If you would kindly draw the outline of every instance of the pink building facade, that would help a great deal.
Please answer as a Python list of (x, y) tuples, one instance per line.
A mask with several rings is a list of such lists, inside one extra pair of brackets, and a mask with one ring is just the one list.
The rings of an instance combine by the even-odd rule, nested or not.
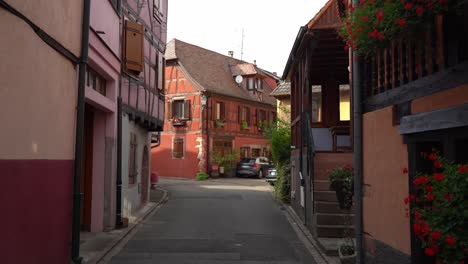
[[(8, 186), (0, 196), (0, 209), (4, 214), (0, 221), (5, 228), (4, 239), (0, 239), (0, 258), (3, 263), (70, 263), (72, 248), (72, 223), (74, 218), (78, 217), (81, 232), (97, 233), (120, 227), (149, 201), (150, 149), (158, 137), (150, 133), (162, 131), (164, 110), (164, 96), (162, 92), (164, 56), (166, 37), (167, 0), (145, 1), (145, 7), (137, 6), (137, 0), (90, 1), (90, 16), (88, 53), (84, 92), (85, 101), (81, 173), (78, 177), (81, 200), (79, 208), (73, 207), (74, 169), (77, 131), (77, 112), (79, 64), (85, 0), (50, 0), (47, 5), (35, 0), (1, 1), (0, 2), (0, 30), (3, 34), (0, 46), (0, 100), (2, 108), (0, 119), (3, 128), (0, 140), (0, 171)], [(141, 41), (141, 71), (128, 70), (129, 49), (127, 20), (142, 27)], [(26, 247), (29, 254), (23, 254)]]

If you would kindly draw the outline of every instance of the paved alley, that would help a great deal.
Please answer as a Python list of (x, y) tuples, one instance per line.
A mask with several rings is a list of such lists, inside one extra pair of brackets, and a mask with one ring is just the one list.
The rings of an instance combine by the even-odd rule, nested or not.
[(117, 264), (124, 263), (169, 263), (173, 264), (192, 263), (212, 263), (223, 264), (234, 263), (257, 264), (265, 263), (292, 264), (306, 263), (311, 264), (315, 263), (313, 259), (297, 236), (279, 206), (274, 200), (271, 193), (271, 188), (264, 180), (252, 179), (223, 179), (200, 182), (184, 180), (175, 180), (163, 179), (160, 186), (169, 191), (169, 201), (147, 219), (120, 252), (112, 258), (111, 263)]

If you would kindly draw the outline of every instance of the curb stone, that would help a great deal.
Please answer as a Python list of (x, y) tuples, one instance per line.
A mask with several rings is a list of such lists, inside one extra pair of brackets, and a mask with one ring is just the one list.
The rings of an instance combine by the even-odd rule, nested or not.
[(298, 237), (305, 246), (317, 264), (336, 264), (340, 263), (338, 258), (331, 257), (327, 256), (319, 247), (315, 239), (310, 232), (304, 225), (298, 216), (290, 205), (286, 204), (276, 197), (272, 191), (271, 193), (273, 198), (283, 212)]
[(168, 191), (159, 187), (155, 188), (163, 192), (162, 198), (157, 202), (142, 216), (129, 226), (126, 230), (122, 232), (119, 237), (114, 240), (103, 250), (97, 254), (94, 258), (82, 263), (85, 264), (104, 264), (109, 262), (113, 256), (120, 252), (120, 251), (134, 235), (144, 221), (149, 217), (158, 211), (159, 208), (168, 201), (169, 197)]

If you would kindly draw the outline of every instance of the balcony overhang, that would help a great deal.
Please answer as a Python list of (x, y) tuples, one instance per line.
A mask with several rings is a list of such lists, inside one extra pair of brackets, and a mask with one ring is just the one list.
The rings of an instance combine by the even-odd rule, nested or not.
[(163, 131), (164, 121), (156, 118), (134, 108), (124, 104), (122, 106), (123, 113), (124, 111), (129, 117), (130, 121), (134, 121), (147, 130), (147, 131), (152, 132), (158, 132)]

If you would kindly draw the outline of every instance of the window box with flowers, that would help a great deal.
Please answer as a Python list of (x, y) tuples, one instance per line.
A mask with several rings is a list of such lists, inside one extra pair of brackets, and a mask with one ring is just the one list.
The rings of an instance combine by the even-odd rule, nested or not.
[(172, 125), (175, 126), (185, 126), (186, 124), (186, 120), (181, 120), (183, 119), (176, 117), (174, 117), (170, 120), (172, 120)]
[[(468, 228), (467, 224), (468, 204), (467, 200), (468, 190), (468, 165), (456, 164), (440, 156), (435, 152), (430, 154), (422, 153), (423, 158), (430, 160), (433, 165), (433, 170), (432, 174), (423, 175), (419, 174), (413, 179), (414, 193), (404, 199), (414, 223), (411, 227), (424, 252), (428, 256), (433, 256), (437, 259), (438, 263), (449, 264), (455, 264), (463, 263), (468, 257)], [(407, 173), (407, 169), (404, 169), (403, 173)]]
[(416, 38), (420, 37), (416, 32), (424, 32), (425, 27), (430, 26), (437, 16), (445, 14), (450, 10), (456, 10), (467, 0), (403, 0), (399, 1), (377, 0), (361, 0), (359, 4), (353, 5), (350, 0), (342, 0), (348, 6), (349, 14), (344, 20), (343, 26), (340, 28), (339, 33), (346, 43), (345, 49), (354, 49), (358, 54), (368, 58), (375, 54), (377, 49), (389, 47), (391, 41), (402, 38)]

